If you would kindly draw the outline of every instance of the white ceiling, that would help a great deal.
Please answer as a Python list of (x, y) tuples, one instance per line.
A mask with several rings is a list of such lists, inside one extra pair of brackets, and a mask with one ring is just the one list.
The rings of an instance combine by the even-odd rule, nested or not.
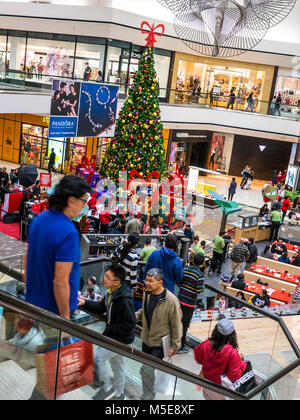
[[(40, 5), (36, 0), (33, 5), (32, 0), (20, 0), (16, 2), (9, 0), (0, 0), (0, 13), (4, 14), (0, 19), (0, 27), (15, 29), (28, 29), (28, 21), (21, 22), (20, 18), (13, 18), (18, 9), (18, 15), (31, 16), (40, 16), (52, 18), (66, 16), (70, 17), (70, 22), (61, 23), (57, 21), (53, 30), (53, 24), (50, 20), (41, 22), (44, 31), (51, 32), (90, 34), (94, 36), (102, 36), (101, 27), (94, 27), (90, 26), (88, 31), (79, 27), (84, 24), (74, 23), (76, 19), (84, 19), (88, 21), (104, 20), (126, 24), (133, 27), (138, 27), (143, 19), (148, 18), (150, 22), (163, 23), (166, 27), (165, 35), (176, 36), (173, 26), (173, 13), (159, 4), (158, 0), (49, 0), (50, 5), (44, 4), (48, 0), (43, 0)], [(300, 11), (300, 0), (297, 0), (295, 8), (285, 20), (278, 25), (270, 29), (264, 40), (259, 43), (251, 53), (247, 53), (237, 58), (242, 61), (255, 61), (253, 54), (260, 54), (257, 62), (291, 68), (294, 67), (293, 56), (297, 56), (297, 64), (300, 56), (300, 27), (299, 23)], [(162, 48), (185, 52), (191, 51), (179, 41), (166, 37), (159, 42)], [(121, 35), (117, 32), (116, 27), (110, 27), (110, 37), (117, 39), (122, 36), (128, 41), (136, 43), (136, 32), (132, 35), (135, 41), (132, 41), (130, 31), (120, 27)], [(38, 20), (32, 20), (30, 24), (32, 30), (41, 31), (38, 25)], [(265, 60), (263, 56), (264, 51), (267, 54)], [(98, 35), (93, 34), (93, 27)], [(18, 6), (20, 2), (24, 5)]]

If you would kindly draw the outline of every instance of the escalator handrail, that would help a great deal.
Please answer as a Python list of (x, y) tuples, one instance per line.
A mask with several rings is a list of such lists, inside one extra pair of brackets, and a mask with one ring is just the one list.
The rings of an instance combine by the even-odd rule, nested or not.
[[(288, 341), (295, 353), (298, 359), (300, 359), (300, 350), (298, 346), (292, 336), (289, 330), (281, 317), (271, 313), (263, 309), (259, 308), (228, 293), (218, 288), (212, 286), (208, 284), (205, 284), (205, 288), (217, 294), (221, 294), (227, 298), (233, 301), (243, 305), (243, 306), (255, 311), (256, 312), (279, 323)], [(85, 266), (103, 262), (106, 262), (110, 260), (108, 257), (102, 257), (100, 258), (81, 262), (81, 266)], [(141, 264), (141, 262), (138, 263)]]
[[(139, 351), (102, 335), (58, 316), (52, 313), (37, 307), (15, 297), (5, 292), (0, 290), (0, 305), (12, 311), (17, 312), (37, 320), (54, 328), (65, 332), (87, 341), (91, 341), (110, 350), (137, 361), (138, 362), (147, 364), (155, 369), (159, 369), (171, 375), (176, 376), (184, 380), (217, 392), (230, 398), (246, 400), (253, 397), (263, 391), (300, 365), (300, 354), (299, 349), (286, 326), (280, 317), (265, 311), (235, 297), (222, 290), (206, 284), (206, 288), (216, 293), (222, 294), (226, 297), (243, 305), (257, 312), (278, 322), (281, 326), (286, 337), (297, 356), (297, 360), (293, 362), (288, 366), (272, 376), (245, 396), (227, 389), (197, 376), (183, 369), (165, 362), (158, 361), (153, 357)], [(107, 262), (109, 258), (101, 258), (85, 261), (82, 265), (94, 264), (103, 262)], [(2, 270), (1, 263), (0, 264), (0, 272)]]
[(25, 301), (17, 298), (5, 292), (0, 290), (0, 306), (22, 315), (36, 320), (59, 331), (69, 334), (82, 340), (87, 341), (131, 359), (141, 364), (146, 364), (154, 369), (162, 371), (170, 375), (220, 394), (235, 400), (247, 400), (245, 396), (200, 377), (177, 366), (153, 357), (134, 348), (116, 341), (97, 332), (77, 324), (36, 306), (32, 305)]
[(286, 338), (294, 351), (298, 359), (300, 359), (300, 350), (297, 344), (291, 334), (289, 330), (281, 317), (274, 314), (272, 314), (265, 310), (257, 307), (249, 303), (237, 298), (222, 290), (206, 284), (205, 287), (214, 292), (218, 294), (221, 294), (229, 299), (239, 303), (246, 307), (259, 313), (266, 317), (271, 319), (279, 323), (286, 337)]

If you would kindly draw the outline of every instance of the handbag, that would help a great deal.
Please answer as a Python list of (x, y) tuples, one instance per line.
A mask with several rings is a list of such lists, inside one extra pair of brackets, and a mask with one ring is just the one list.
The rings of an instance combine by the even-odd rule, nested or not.
[[(227, 376), (226, 374), (222, 375), (221, 378), (221, 385), (225, 387), (241, 394), (246, 394), (255, 388), (257, 385), (254, 372), (250, 361), (247, 361), (247, 366), (242, 376), (237, 381), (233, 383)], [(228, 365), (231, 357), (231, 355), (230, 355), (228, 363)], [(228, 366), (227, 367), (226, 371), (227, 369), (228, 371)]]
[(56, 362), (58, 353), (57, 344), (49, 348), (49, 346), (38, 346), (38, 353), (36, 354), (37, 384), (38, 388), (45, 396), (49, 400), (53, 400), (54, 394), (56, 373), (58, 374), (57, 387), (57, 396), (65, 394), (92, 383), (94, 379), (94, 364), (93, 347), (91, 343), (73, 338), (67, 338), (62, 340), (62, 346), (60, 350), (60, 354), (58, 372), (56, 372)]

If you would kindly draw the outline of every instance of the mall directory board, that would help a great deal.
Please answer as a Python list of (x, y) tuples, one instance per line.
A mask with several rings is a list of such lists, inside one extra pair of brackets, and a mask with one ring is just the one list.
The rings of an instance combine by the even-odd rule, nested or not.
[(114, 137), (119, 91), (119, 86), (99, 83), (87, 82), (78, 82), (70, 80), (54, 79), (52, 85), (51, 106), (49, 126), (49, 137), (57, 138), (74, 137)]

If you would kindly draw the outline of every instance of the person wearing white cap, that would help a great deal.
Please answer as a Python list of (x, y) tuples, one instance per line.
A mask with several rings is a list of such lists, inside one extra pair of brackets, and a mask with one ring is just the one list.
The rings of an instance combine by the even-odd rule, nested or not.
[[(195, 359), (202, 367), (202, 376), (206, 379), (218, 384), (221, 385), (221, 376), (225, 375), (233, 382), (235, 382), (242, 377), (247, 365), (238, 351), (237, 335), (236, 334), (234, 325), (231, 320), (224, 318), (218, 322), (210, 338), (199, 345), (194, 351)], [(203, 395), (206, 400), (222, 400), (226, 398), (219, 394), (203, 388)]]

